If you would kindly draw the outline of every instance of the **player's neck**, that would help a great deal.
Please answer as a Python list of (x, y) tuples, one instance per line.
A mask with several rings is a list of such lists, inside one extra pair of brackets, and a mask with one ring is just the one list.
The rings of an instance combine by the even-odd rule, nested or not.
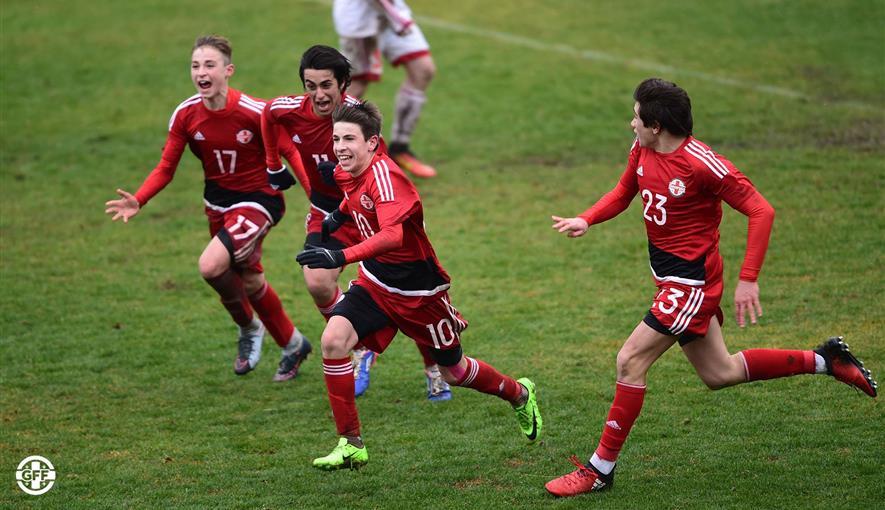
[(218, 94), (210, 97), (204, 97), (202, 100), (205, 107), (211, 111), (218, 111), (223, 109), (226, 107), (229, 91), (228, 87), (225, 87), (220, 90)]
[(668, 154), (674, 152), (683, 144), (687, 137), (681, 136), (675, 136), (666, 131), (662, 131), (659, 136), (653, 148), (657, 153)]

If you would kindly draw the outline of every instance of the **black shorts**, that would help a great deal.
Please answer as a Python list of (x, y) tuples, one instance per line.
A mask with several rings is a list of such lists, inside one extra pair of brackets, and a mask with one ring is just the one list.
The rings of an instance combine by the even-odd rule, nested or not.
[(338, 315), (348, 319), (353, 326), (360, 340), (380, 330), (395, 325), (392, 321), (378, 306), (366, 290), (357, 285), (351, 285), (349, 289), (344, 293), (344, 297), (337, 303), (332, 312), (332, 316)]

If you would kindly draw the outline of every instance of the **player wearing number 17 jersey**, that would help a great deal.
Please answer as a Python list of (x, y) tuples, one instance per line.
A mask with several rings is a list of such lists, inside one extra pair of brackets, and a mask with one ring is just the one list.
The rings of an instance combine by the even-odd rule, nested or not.
[(839, 337), (830, 338), (814, 350), (752, 349), (729, 355), (721, 330), (722, 260), (718, 248), (722, 200), (749, 218), (747, 249), (735, 292), (736, 320), (743, 328), (748, 313), (752, 324), (762, 315), (757, 278), (761, 269), (774, 217), (774, 209), (733, 164), (692, 136), (691, 103), (686, 92), (672, 83), (653, 78), (643, 81), (634, 92), (634, 114), (631, 125), (636, 136), (626, 168), (615, 188), (582, 214), (572, 218), (553, 217), (553, 228), (574, 238), (584, 235), (590, 226), (610, 219), (626, 209), (634, 197), (639, 194), (647, 233), (651, 272), (658, 288), (649, 311), (628, 338), (617, 356), (617, 377), (615, 395), (596, 450), (586, 464), (572, 458), (578, 469), (546, 483), (546, 489), (555, 496), (569, 496), (611, 488), (617, 457), (641, 409), (645, 395), (647, 369), (677, 341), (705, 384), (713, 390), (743, 383), (802, 374), (829, 374), (875, 398), (876, 382)]
[[(204, 201), (211, 239), (199, 259), (200, 273), (217, 292), (223, 304), (239, 328), (238, 354), (234, 364), (235, 373), (242, 375), (252, 370), (260, 358), (263, 335), (266, 329), (284, 351), (274, 381), (294, 379), (300, 365), (311, 349), (310, 344), (293, 325), (274, 290), (266, 280), (260, 260), (262, 243), (269, 230), (281, 220), (285, 209), (282, 194), (267, 184), (260, 119), (265, 103), (227, 86), (234, 69), (229, 41), (216, 35), (198, 38), (192, 50), (191, 77), (198, 93), (180, 104), (171, 116), (167, 141), (160, 162), (134, 195), (118, 189), (120, 199), (107, 202), (107, 212), (127, 222), (173, 179), (177, 166), (186, 146), (201, 160), (205, 178)], [(284, 154), (297, 168), (296, 173), (301, 173), (297, 149), (290, 143), (282, 143)]]
[(450, 278), (441, 265), (424, 229), (423, 205), (415, 187), (391, 158), (377, 152), (381, 129), (381, 117), (375, 105), (367, 104), (337, 108), (333, 114), (335, 155), (339, 163), (334, 175), (345, 196), (339, 208), (324, 221), (326, 231), (334, 230), (348, 216), (357, 225), (362, 241), (341, 251), (309, 246), (297, 256), (298, 263), (314, 268), (337, 268), (349, 263), (359, 263), (358, 277), (335, 307), (322, 336), (323, 365), (328, 394), (339, 437), (338, 446), (328, 455), (314, 460), (314, 466), (323, 469), (356, 467), (368, 461), (368, 453), (362, 441), (360, 425), (354, 398), (353, 370), (348, 353), (360, 341), (374, 352), (383, 352), (398, 331), (429, 348), (447, 382), (496, 396), (512, 404), (523, 432), (532, 441), (538, 438), (542, 425), (532, 382), (527, 379), (514, 380), (480, 360), (463, 355), (459, 338), (468, 325), (449, 299)]

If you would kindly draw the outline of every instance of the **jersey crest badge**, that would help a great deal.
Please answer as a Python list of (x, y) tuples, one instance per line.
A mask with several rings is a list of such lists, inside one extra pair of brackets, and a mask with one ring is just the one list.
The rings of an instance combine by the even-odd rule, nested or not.
[(236, 136), (237, 141), (242, 144), (245, 145), (252, 141), (254, 135), (251, 131), (247, 129), (243, 129), (238, 132)]
[(637, 175), (642, 176), (644, 175), (643, 168), (642, 166), (639, 166), (636, 172)]
[(295, 143), (301, 144), (302, 142), (298, 134), (296, 134), (292, 136), (292, 141)]
[(365, 210), (370, 210), (374, 209), (374, 205), (375, 205), (372, 199), (365, 193), (363, 193), (360, 197), (360, 203)]
[(199, 131), (198, 130), (194, 136), (194, 139), (197, 141), (204, 141), (205, 139), (204, 135)]
[(685, 194), (686, 188), (684, 182), (677, 178), (675, 178), (669, 182), (668, 189), (670, 195), (677, 198)]

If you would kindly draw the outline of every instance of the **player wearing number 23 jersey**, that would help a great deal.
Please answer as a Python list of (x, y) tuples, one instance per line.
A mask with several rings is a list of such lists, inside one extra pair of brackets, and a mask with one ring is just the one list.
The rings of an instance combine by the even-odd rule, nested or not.
[(591, 225), (607, 220), (625, 209), (636, 195), (640, 195), (647, 236), (651, 271), (659, 290), (646, 322), (665, 333), (680, 336), (683, 342), (706, 333), (709, 319), (714, 313), (722, 323), (722, 314), (719, 305), (722, 292), (722, 259), (718, 249), (722, 201), (749, 217), (749, 235), (747, 253), (740, 274), (742, 280), (756, 282), (767, 247), (771, 216), (767, 202), (754, 188), (749, 179), (736, 169), (732, 163), (689, 135), (676, 150), (670, 153), (663, 153), (641, 146), (638, 140), (632, 145), (627, 166), (614, 190), (592, 207), (578, 216)]

